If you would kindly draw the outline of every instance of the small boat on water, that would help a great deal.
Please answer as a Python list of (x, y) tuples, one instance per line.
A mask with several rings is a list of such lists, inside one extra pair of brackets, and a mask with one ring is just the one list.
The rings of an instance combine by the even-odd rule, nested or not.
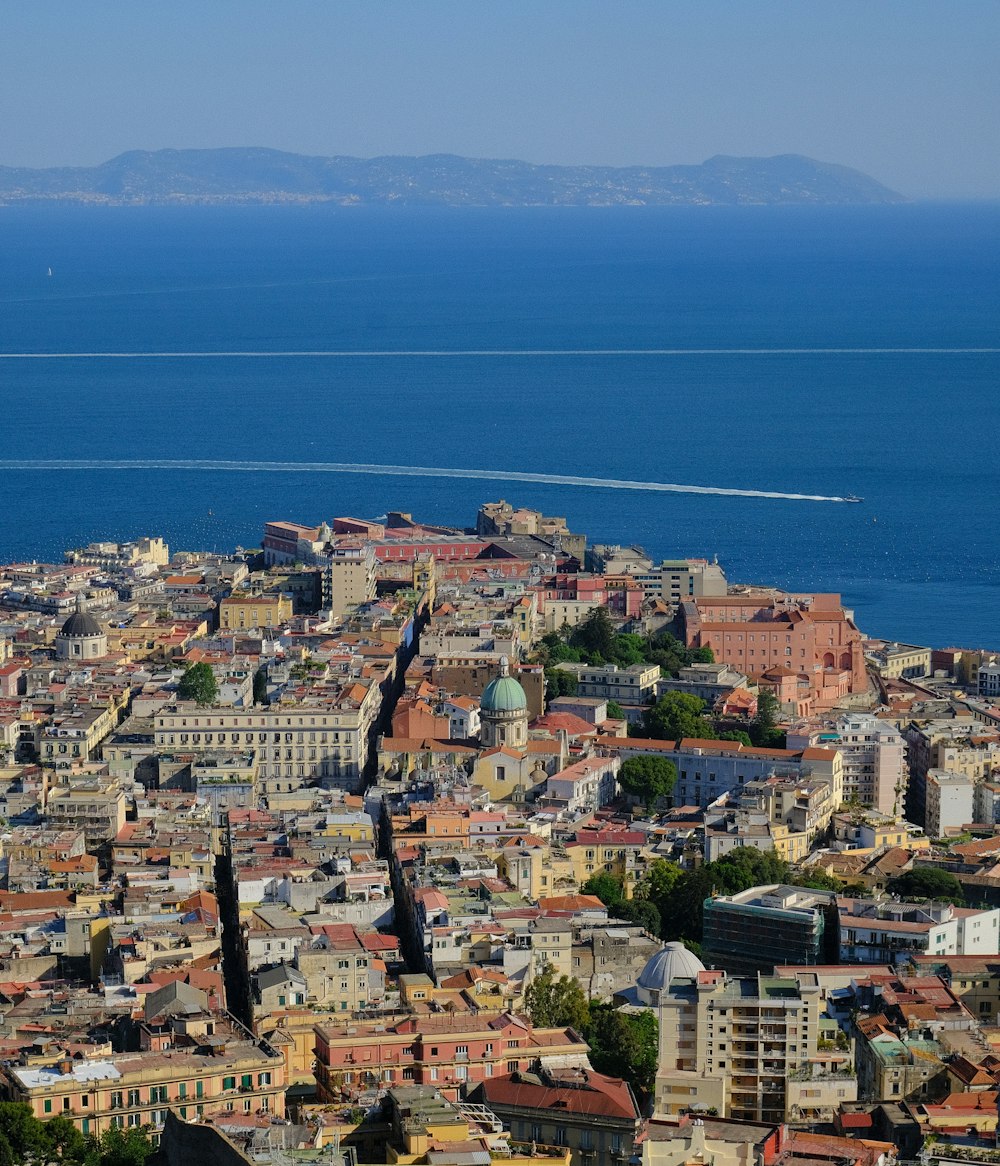
[(854, 495), (849, 495), (841, 499), (845, 502), (850, 503), (860, 503), (864, 501), (862, 497)]

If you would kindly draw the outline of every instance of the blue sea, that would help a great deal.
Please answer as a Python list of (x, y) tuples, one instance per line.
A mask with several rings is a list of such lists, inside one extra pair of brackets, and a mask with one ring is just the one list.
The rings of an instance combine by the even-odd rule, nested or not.
[(0, 353), (350, 353), (354, 355), (0, 358), (4, 444), (0, 459), (170, 459), (356, 462), (539, 472), (827, 495), (859, 494), (862, 505), (642, 492), (555, 484), (289, 472), (0, 468), (0, 559), (59, 559), (64, 548), (93, 540), (162, 533), (174, 548), (256, 546), (267, 518), (314, 522), (339, 514), (375, 516), (398, 508), (430, 521), (470, 525), (480, 502), (500, 496), (562, 516), (596, 541), (639, 542), (656, 556), (717, 556), (731, 579), (842, 593), (865, 632), (917, 643), (1000, 648), (1000, 557), (995, 518), (1000, 487), (1000, 205), (888, 207), (466, 210), (291, 208), (0, 208)]

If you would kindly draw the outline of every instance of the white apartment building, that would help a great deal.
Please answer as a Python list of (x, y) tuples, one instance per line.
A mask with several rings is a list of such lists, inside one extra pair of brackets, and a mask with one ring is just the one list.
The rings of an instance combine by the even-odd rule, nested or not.
[(1000, 699), (1000, 662), (992, 660), (983, 664), (978, 668), (977, 681), (977, 692), (980, 697), (993, 701)]
[(908, 777), (906, 762), (906, 743), (903, 736), (895, 726), (868, 713), (851, 713), (824, 723), (808, 722), (793, 727), (786, 736), (786, 743), (789, 748), (803, 748), (814, 746), (835, 749), (840, 753), (843, 765), (843, 798), (891, 815), (901, 807)]
[(642, 705), (652, 703), (656, 693), (656, 685), (661, 673), (660, 665), (638, 664), (622, 667), (615, 665), (598, 666), (572, 662), (559, 662), (558, 669), (575, 674), (578, 682), (577, 696), (617, 701), (621, 705)]
[(1000, 770), (1000, 733), (970, 716), (940, 718), (921, 722), (913, 721), (902, 732), (906, 743), (909, 778), (907, 798), (907, 816), (910, 821), (923, 825), (926, 811), (926, 780), (928, 771), (933, 768), (964, 774), (975, 779), (989, 779), (995, 770)]
[(1000, 948), (1000, 909), (959, 908), (946, 903), (929, 903), (923, 904), (838, 897), (840, 919), (840, 958), (842, 963), (892, 964), (905, 961), (911, 954), (946, 955), (995, 954)]
[(644, 570), (638, 569), (631, 573), (641, 585), (646, 595), (675, 605), (685, 600), (698, 597), (725, 596), (727, 592), (727, 580), (721, 567), (716, 563), (710, 563), (704, 560), (686, 560), (664, 560), (659, 566)]
[(931, 838), (941, 838), (951, 834), (959, 833), (968, 825), (978, 820), (976, 816), (976, 781), (968, 775), (935, 768), (928, 771), (926, 778), (925, 830)]
[(569, 812), (581, 812), (598, 809), (614, 800), (617, 793), (617, 774), (621, 763), (618, 757), (594, 757), (578, 760), (549, 778), (546, 787), (546, 802), (564, 804)]

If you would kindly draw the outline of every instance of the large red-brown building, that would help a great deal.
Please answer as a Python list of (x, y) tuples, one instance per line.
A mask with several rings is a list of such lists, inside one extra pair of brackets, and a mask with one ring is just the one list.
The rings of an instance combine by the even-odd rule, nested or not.
[(422, 1084), (435, 1086), (447, 1099), (456, 1100), (475, 1085), (491, 1078), (525, 1070), (539, 1062), (587, 1066), (588, 1045), (573, 1028), (534, 1029), (527, 1020), (509, 1012), (488, 1019), (466, 1016), (410, 1016), (388, 1026), (316, 1024), (316, 1083), (321, 1102), (345, 1101), (362, 1092), (402, 1084)]
[(681, 604), (681, 618), (685, 643), (689, 648), (710, 648), (716, 660), (767, 683), (770, 672), (774, 677), (780, 700), (789, 687), (781, 682), (791, 674), (801, 678), (805, 704), (815, 709), (830, 707), (848, 693), (864, 692), (868, 686), (862, 635), (834, 593), (809, 595), (763, 592), (746, 594), (696, 598)]

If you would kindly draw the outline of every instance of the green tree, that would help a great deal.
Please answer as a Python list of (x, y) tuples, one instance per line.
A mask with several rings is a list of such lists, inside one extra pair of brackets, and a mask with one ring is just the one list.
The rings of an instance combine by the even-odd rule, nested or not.
[(558, 668), (547, 668), (545, 672), (547, 695), (550, 700), (560, 696), (567, 695), (571, 696), (576, 695), (578, 688), (578, 678), (574, 673)]
[(605, 660), (609, 660), (614, 656), (615, 640), (615, 632), (607, 608), (600, 606), (591, 610), (588, 614), (572, 631), (569, 638), (570, 646), (578, 648), (592, 658), (598, 656)]
[(957, 905), (963, 905), (965, 901), (962, 885), (954, 875), (946, 871), (931, 867), (916, 867), (889, 882), (886, 888), (893, 894), (909, 900), (933, 900), (950, 902)]
[(575, 978), (565, 975), (556, 977), (555, 969), (549, 963), (530, 983), (525, 993), (525, 1009), (533, 1026), (545, 1028), (569, 1026), (583, 1032), (589, 1023), (590, 1013), (589, 1006), (581, 986)]
[(755, 886), (787, 882), (790, 866), (773, 851), (762, 851), (752, 847), (738, 847), (707, 866), (715, 890), (722, 894), (735, 894)]
[(657, 903), (661, 913), (661, 937), (669, 941), (681, 940), (699, 943), (702, 939), (704, 902), (712, 893), (713, 889), (711, 872), (707, 866), (684, 872), (670, 896)]
[(646, 870), (635, 891), (635, 897), (657, 903), (666, 900), (674, 891), (684, 872), (676, 863), (661, 858), (653, 861)]
[(554, 664), (567, 661), (580, 662), (581, 654), (578, 649), (570, 647), (559, 633), (553, 632), (543, 637), (540, 646), (539, 655), (545, 664)]
[(609, 660), (620, 667), (627, 667), (645, 662), (647, 647), (647, 641), (644, 637), (633, 634), (617, 634), (613, 638), (609, 651)]
[(677, 780), (677, 770), (675, 765), (666, 758), (650, 754), (643, 754), (627, 758), (622, 764), (618, 774), (618, 783), (626, 793), (642, 800), (650, 812), (659, 799), (669, 797)]
[(711, 724), (701, 715), (706, 703), (690, 693), (669, 692), (660, 698), (645, 714), (646, 735), (658, 740), (677, 741), (683, 738), (711, 739), (713, 734)]
[(90, 1146), (88, 1140), (77, 1128), (71, 1119), (62, 1115), (58, 1115), (41, 1123), (40, 1136), (43, 1148), (42, 1152), (46, 1161), (59, 1160), (77, 1163), (83, 1161)]
[(624, 711), (619, 703), (610, 699), (607, 703), (607, 718), (612, 719), (621, 720), (625, 719), (625, 715)]
[(662, 897), (655, 900), (662, 917), (662, 937), (667, 940), (681, 940), (698, 944), (702, 941), (704, 903), (713, 893), (734, 894), (754, 886), (786, 882), (789, 874), (789, 866), (775, 854), (741, 846), (721, 858), (698, 869), (682, 872)]
[(60, 1162), (70, 1166), (143, 1166), (154, 1152), (154, 1147), (144, 1131), (137, 1128), (122, 1130), (109, 1129), (99, 1138), (83, 1135), (70, 1119), (60, 1114), (44, 1121), (35, 1118), (29, 1106), (22, 1103), (0, 1102), (0, 1166), (20, 1166), (25, 1162), (44, 1163)]
[(122, 1129), (110, 1128), (101, 1135), (98, 1145), (100, 1156), (100, 1166), (143, 1166), (154, 1152), (154, 1148), (150, 1140), (142, 1130), (136, 1128)]
[(253, 685), (253, 700), (256, 705), (264, 705), (268, 703), (267, 694), (267, 672), (264, 667), (260, 667), (254, 672)]
[(821, 870), (811, 868), (790, 876), (787, 881), (792, 885), (813, 889), (832, 891), (843, 894), (845, 885), (842, 880)]
[(0, 1163), (7, 1166), (23, 1162), (28, 1155), (33, 1157), (43, 1152), (41, 1136), (41, 1123), (33, 1116), (30, 1106), (22, 1103), (0, 1102)]
[(581, 894), (597, 896), (605, 906), (610, 908), (619, 906), (624, 900), (622, 880), (609, 873), (603, 872), (593, 876), (585, 881), (581, 886)]
[(777, 721), (780, 710), (780, 705), (776, 697), (769, 690), (763, 689), (758, 694), (756, 717), (752, 720), (750, 733), (754, 745), (766, 748), (784, 746), (785, 735), (777, 726)]
[(654, 936), (660, 936), (662, 921), (659, 909), (651, 900), (633, 898), (623, 899), (615, 909), (616, 915), (628, 921), (635, 923)]
[(184, 673), (178, 685), (177, 692), (178, 698), (185, 701), (192, 700), (201, 705), (211, 705), (218, 696), (218, 688), (213, 671), (208, 663), (200, 662), (189, 666)]
[(714, 738), (718, 740), (739, 742), (745, 746), (751, 746), (753, 743), (749, 734), (742, 730), (727, 730), (716, 734)]
[(656, 1074), (658, 1054), (658, 1021), (651, 1011), (632, 1013), (617, 1011), (608, 1005), (592, 1005), (590, 1011), (591, 1020), (585, 1034), (591, 1047), (590, 1059), (596, 1071), (627, 1080), (637, 1094), (650, 1094)]

